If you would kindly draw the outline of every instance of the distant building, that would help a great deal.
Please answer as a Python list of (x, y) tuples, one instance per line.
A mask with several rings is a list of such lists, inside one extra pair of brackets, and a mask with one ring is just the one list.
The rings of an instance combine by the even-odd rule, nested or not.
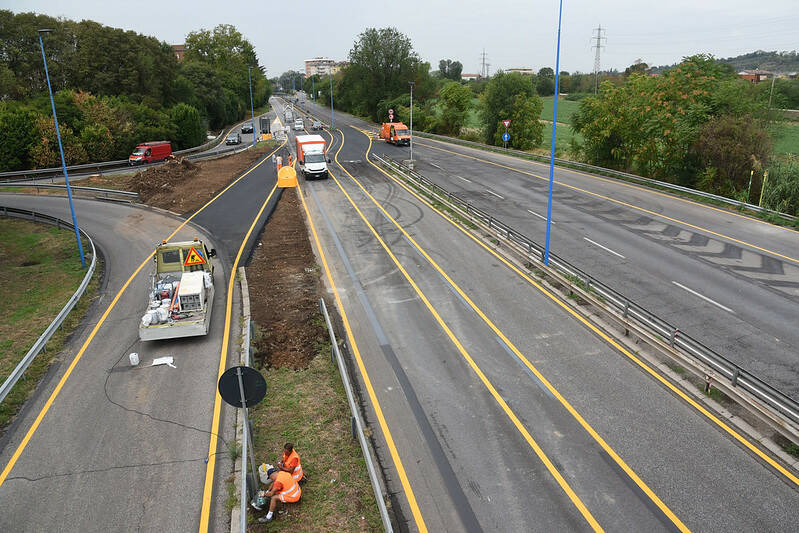
[(345, 61), (337, 62), (333, 59), (322, 57), (316, 57), (305, 61), (305, 76), (308, 77), (315, 75), (321, 75), (319, 76), (327, 75), (330, 73), (335, 74), (349, 63)]
[(738, 73), (740, 77), (753, 83), (758, 83), (761, 81), (770, 79), (775, 76), (773, 72), (757, 69), (753, 70), (744, 70)]
[(535, 73), (533, 69), (529, 68), (510, 68), (504, 71), (507, 73), (518, 73), (524, 75), (534, 75)]
[(479, 79), (481, 76), (478, 74), (462, 73), (461, 75), (461, 79), (465, 81), (471, 81)]
[(172, 45), (173, 50), (175, 55), (178, 62), (182, 61), (184, 56), (185, 50), (185, 44), (178, 44), (176, 45)]

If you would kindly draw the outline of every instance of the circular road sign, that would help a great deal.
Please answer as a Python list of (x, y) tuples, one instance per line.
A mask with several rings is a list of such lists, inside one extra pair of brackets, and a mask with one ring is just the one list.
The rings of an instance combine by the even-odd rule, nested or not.
[(505, 143), (506, 142), (510, 140), (510, 134), (506, 132), (504, 134), (503, 132), (502, 139)]
[[(237, 366), (226, 370), (220, 378), (218, 384), (218, 389), (221, 396), (226, 403), (238, 408), (247, 407), (252, 407), (261, 401), (265, 396), (267, 388), (266, 382), (263, 376), (256, 370), (250, 367), (242, 366)], [(239, 371), (240, 371), (246, 405), (242, 405), (241, 398), (241, 391), (239, 385)]]

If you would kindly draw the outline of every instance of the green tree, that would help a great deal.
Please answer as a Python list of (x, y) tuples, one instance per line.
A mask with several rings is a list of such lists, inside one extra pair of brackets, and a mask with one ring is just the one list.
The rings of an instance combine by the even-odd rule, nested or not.
[(442, 109), (439, 130), (443, 133), (458, 135), (465, 122), (467, 112), (472, 100), (472, 93), (469, 88), (455, 81), (447, 83), (440, 91), (439, 94)]
[[(35, 122), (35, 131), (38, 141), (31, 150), (30, 155), (34, 168), (52, 168), (61, 165), (61, 160), (55, 126), (52, 116), (39, 115)], [(85, 163), (88, 159), (86, 152), (79, 140), (74, 134), (71, 128), (65, 124), (59, 124), (59, 128), (66, 164), (73, 165)]]
[(31, 109), (16, 105), (0, 104), (0, 129), (3, 133), (0, 137), (0, 171), (7, 171), (30, 168), (31, 164), (29, 153), (32, 146), (36, 141), (35, 124), (38, 114)]
[(201, 145), (205, 138), (205, 127), (201, 115), (197, 109), (184, 103), (179, 103), (170, 110), (170, 119), (175, 129), (175, 134), (173, 138), (175, 144), (175, 148), (179, 150)]
[[(536, 95), (515, 94), (512, 100), (509, 117), (511, 121), (508, 131), (510, 135), (509, 146), (521, 150), (529, 150), (540, 145), (543, 137), (543, 125), (538, 119), (542, 109), (542, 102)], [(504, 125), (498, 124), (493, 144), (499, 145), (503, 143), (501, 137), (504, 132)]]
[[(514, 100), (517, 95), (522, 95), (528, 98), (536, 98), (534, 89), (528, 79), (517, 73), (506, 73), (499, 70), (490, 80), (481, 96), (480, 115), (485, 141), (490, 144), (496, 144), (497, 134), (501, 120), (510, 119), (513, 112)], [(535, 116), (536, 121), (540, 115), (540, 110)], [(500, 133), (504, 133), (504, 127)]]
[(444, 78), (456, 81), (460, 81), (463, 67), (459, 61), (455, 61), (448, 59), (441, 59), (439, 62), (439, 75)]

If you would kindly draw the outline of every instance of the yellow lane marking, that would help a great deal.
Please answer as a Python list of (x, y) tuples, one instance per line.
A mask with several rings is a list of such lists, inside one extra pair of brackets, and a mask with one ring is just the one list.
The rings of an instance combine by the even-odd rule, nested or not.
[(503, 257), (497, 253), (444, 214), (435, 208), (426, 200), (404, 184), (375, 165), (369, 160), (371, 164), (414, 196), (468, 237), (473, 241), (547, 296), (578, 320), (612, 346), (618, 350), (673, 392), (716, 424), (767, 463), (794, 483), (799, 485), (799, 479), (710, 412), (670, 382), (625, 348), (596, 327), (586, 319), (541, 285)]
[[(249, 238), (273, 195), (277, 189), (277, 182), (272, 189), (254, 218), (240, 246), (232, 266), (229, 278), (227, 295), (225, 321), (222, 345), (218, 370), (217, 382), (226, 369), (230, 334), (231, 322), (232, 299), (239, 261)], [(221, 395), (215, 394), (212, 420), (211, 437), (209, 442), (208, 459), (207, 464), (199, 529), (200, 533), (208, 532), (209, 527), (210, 509), (212, 501), (218, 434), (221, 412)], [(242, 499), (247, 496), (241, 495)]]
[[(781, 258), (791, 262), (799, 264), (799, 259), (788, 256), (730, 236), (659, 213), (597, 193), (555, 180), (555, 183), (573, 190), (642, 212), (657, 218), (663, 219), (737, 243)], [(449, 153), (478, 161), (547, 181), (548, 177), (541, 176), (534, 173), (476, 157), (421, 143), (416, 143), (429, 148)], [(735, 215), (752, 220), (758, 220), (742, 215)], [(769, 225), (773, 227), (786, 229), (785, 227)], [(674, 197), (660, 193), (664, 196)], [(758, 222), (769, 224), (763, 221)], [(726, 211), (718, 210), (726, 213)]]
[[(39, 413), (25, 436), (18, 446), (8, 463), (0, 474), (0, 487), (4, 483), (17, 461), (41, 423), (44, 417), (49, 410), (84, 353), (128, 286), (145, 265), (149, 263), (155, 252), (154, 250), (140, 264), (123, 285), (108, 306), (98, 322), (94, 327)], [(261, 161), (226, 187), (217, 195), (205, 204), (197, 211), (177, 227), (165, 240), (169, 240), (173, 237), (196, 216), (220, 197), (238, 182), (269, 158), (270, 154)], [(281, 144), (275, 151), (283, 146)]]
[[(298, 183), (298, 194), (301, 200), (318, 250), (329, 282), (335, 298), (337, 307), (342, 317), (347, 336), (370, 399), (374, 408), (379, 424), (384, 436), (394, 464), (397, 471), (417, 527), (421, 533), (427, 532), (427, 528), (418, 505), (416, 498), (406, 473), (391, 433), (361, 355), (345, 309), (342, 303), (311, 215)], [(328, 132), (332, 144), (334, 140), (332, 133)], [(339, 153), (343, 146), (343, 134)]]
[[(499, 393), (437, 311), (382, 238), (338, 180), (331, 173), (331, 176), (364, 222), (428, 309), (440, 326), (501, 408), (572, 502), (592, 528), (596, 531), (604, 531), (581, 500), (551, 461), (520, 420)], [(336, 162), (365, 193), (366, 191), (338, 160), (336, 155)], [(440, 274), (447, 275), (425, 254)], [(387, 213), (368, 193), (366, 193), (386, 215)], [(502, 335), (503, 341), (509, 342), (506, 337)], [(456, 287), (449, 277), (445, 278)], [(460, 295), (465, 296), (463, 292), (459, 290)], [(424, 253), (422, 249), (416, 245), (418, 249)], [(409, 236), (400, 228), (407, 237)], [(495, 327), (495, 332), (500, 333)]]

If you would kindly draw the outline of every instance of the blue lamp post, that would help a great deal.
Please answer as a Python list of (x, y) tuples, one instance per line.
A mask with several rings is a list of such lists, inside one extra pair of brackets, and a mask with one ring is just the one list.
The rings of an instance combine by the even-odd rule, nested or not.
[(248, 71), (249, 85), (251, 105), (252, 128), (253, 146), (254, 148), (256, 145), (256, 138), (254, 116), (254, 111), (252, 91), (252, 80), (251, 73), (252, 67), (248, 65)]
[(43, 43), (42, 34), (52, 32), (52, 29), (39, 29), (38, 34), (44, 65), (48, 88), (55, 126), (62, 165), (71, 213), (72, 222), (76, 238), (81, 261), (82, 268), (86, 268), (86, 264), (77, 221), (72, 198), (71, 191), (62, 143), (57, 118), (53, 94), (50, 82), (49, 77)]
[(559, 90), (559, 58), (561, 29), (562, 7), (563, 0), (560, 0), (556, 59), (555, 80), (555, 91), (553, 111), (552, 133), (550, 163), (547, 220), (544, 259), (544, 264), (549, 266), (549, 253), (551, 226), (552, 200), (554, 180), (554, 159), (557, 117), (557, 106)]
[(331, 113), (331, 131), (332, 133), (335, 129), (334, 119), (333, 96), (332, 73), (332, 66), (330, 66), (329, 69), (330, 91)]

